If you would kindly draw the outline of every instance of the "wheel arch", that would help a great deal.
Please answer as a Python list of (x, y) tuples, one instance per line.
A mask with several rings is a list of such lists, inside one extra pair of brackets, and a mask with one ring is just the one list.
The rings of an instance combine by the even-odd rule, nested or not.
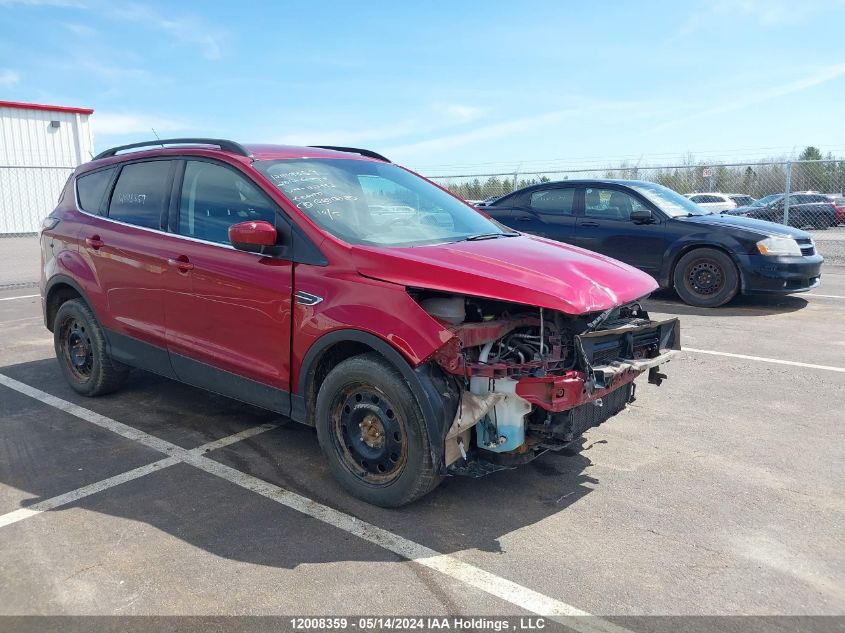
[(65, 275), (54, 275), (47, 284), (44, 291), (44, 299), (43, 306), (45, 325), (49, 331), (53, 332), (55, 317), (62, 304), (69, 300), (78, 298), (83, 300), (92, 312), (96, 315), (93, 305), (79, 285), (71, 278)]
[(301, 363), (296, 394), (292, 396), (292, 418), (311, 426), (315, 425), (314, 417), (317, 392), (329, 371), (340, 362), (357, 355), (372, 352), (379, 354), (385, 361), (399, 371), (411, 390), (425, 418), (434, 464), (441, 465), (443, 457), (443, 439), (455, 415), (458, 399), (448, 387), (448, 380), (440, 368), (430, 363), (424, 363), (414, 369), (402, 354), (387, 342), (375, 335), (361, 330), (351, 329), (340, 329), (325, 334), (312, 344)]

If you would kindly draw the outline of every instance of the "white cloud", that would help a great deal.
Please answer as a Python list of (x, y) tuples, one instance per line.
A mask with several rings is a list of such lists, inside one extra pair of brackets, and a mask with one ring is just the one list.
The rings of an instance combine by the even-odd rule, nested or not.
[(478, 107), (461, 104), (449, 104), (439, 103), (434, 106), (435, 111), (444, 117), (448, 122), (461, 123), (467, 123), (480, 118), (486, 113), (486, 110)]
[(9, 69), (0, 69), (0, 86), (10, 86), (14, 85), (18, 83), (20, 79), (18, 73)]
[(80, 37), (92, 37), (98, 34), (97, 33), (96, 29), (87, 25), (79, 23), (64, 23), (63, 26), (68, 30), (74, 34)]
[(92, 128), (95, 135), (151, 134), (154, 128), (157, 132), (182, 131), (191, 129), (190, 125), (177, 120), (137, 113), (113, 113), (96, 111), (90, 119)]
[(204, 56), (210, 60), (219, 60), (222, 56), (221, 48), (219, 42), (226, 36), (223, 31), (213, 28), (197, 17), (188, 15), (164, 17), (147, 6), (133, 3), (123, 4), (114, 3), (109, 6), (109, 15), (115, 18), (129, 21), (143, 26), (145, 25), (162, 31), (172, 36), (176, 42), (184, 42), (199, 46)]
[[(845, 75), (845, 63), (841, 63), (822, 68), (804, 78), (767, 89), (758, 91), (749, 91), (747, 96), (726, 100), (718, 106), (704, 109), (660, 124), (649, 131), (652, 132), (685, 123), (697, 119), (715, 116), (757, 105), (785, 96), (805, 91), (814, 87), (834, 80)], [(715, 94), (723, 94), (720, 90), (706, 91)]]
[(39, 7), (43, 6), (50, 7), (83, 9), (88, 8), (86, 4), (77, 0), (0, 0), (0, 6), (8, 6), (17, 5)]
[(421, 141), (386, 148), (385, 152), (395, 155), (407, 156), (439, 152), (470, 144), (498, 138), (508, 137), (546, 126), (558, 124), (566, 120), (603, 110), (612, 111), (632, 108), (634, 104), (627, 102), (607, 102), (586, 104), (569, 108), (487, 125), (472, 130), (450, 134)]

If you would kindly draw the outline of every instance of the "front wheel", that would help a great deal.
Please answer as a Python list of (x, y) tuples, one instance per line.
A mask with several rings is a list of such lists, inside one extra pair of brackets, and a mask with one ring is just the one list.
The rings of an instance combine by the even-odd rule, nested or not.
[(410, 389), (399, 372), (376, 353), (348, 358), (330, 371), (320, 387), (316, 403), (316, 428), (320, 445), (338, 482), (353, 495), (370, 503), (385, 507), (397, 507), (418, 499), (438, 485), (440, 477), (433, 462), (424, 417)]
[(718, 307), (728, 302), (737, 294), (739, 287), (739, 276), (736, 268), (730, 257), (722, 251), (711, 248), (698, 248), (687, 253), (676, 263), (674, 275), (674, 287), (681, 299), (687, 304), (698, 307)]

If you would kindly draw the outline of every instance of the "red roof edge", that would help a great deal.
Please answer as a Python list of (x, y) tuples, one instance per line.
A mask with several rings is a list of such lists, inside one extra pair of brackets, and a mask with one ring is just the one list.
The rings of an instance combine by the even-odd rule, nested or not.
[(4, 107), (11, 108), (35, 110), (59, 112), (83, 114), (84, 115), (89, 115), (93, 113), (94, 109), (65, 106), (56, 106), (40, 104), (6, 101), (0, 100), (0, 108)]

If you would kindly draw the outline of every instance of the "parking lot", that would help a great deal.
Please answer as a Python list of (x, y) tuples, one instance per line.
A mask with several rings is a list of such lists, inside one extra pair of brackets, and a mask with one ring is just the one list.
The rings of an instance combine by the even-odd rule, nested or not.
[(720, 310), (692, 309), (665, 292), (646, 305), (655, 316), (680, 315), (685, 353), (664, 368), (669, 378), (659, 389), (640, 379), (637, 401), (621, 414), (588, 433), (577, 447), (479, 480), (452, 478), (422, 501), (397, 511), (372, 507), (346, 496), (328, 473), (313, 431), (276, 415), (136, 370), (122, 392), (96, 399), (81, 398), (65, 384), (53, 355), (52, 337), (43, 326), (37, 289), (16, 287), (0, 291), (0, 534), (0, 614), (245, 614), (395, 614), (798, 615), (845, 615), (845, 444), (842, 440), (845, 378), (845, 266), (826, 266), (821, 287), (805, 296), (740, 298)]

